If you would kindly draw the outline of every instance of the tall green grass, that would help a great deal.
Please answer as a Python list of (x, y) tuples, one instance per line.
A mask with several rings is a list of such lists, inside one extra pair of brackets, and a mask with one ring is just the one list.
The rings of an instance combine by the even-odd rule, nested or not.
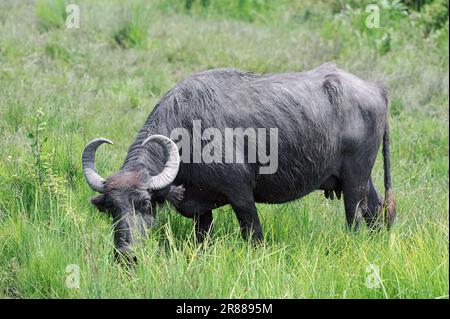
[[(273, 1), (156, 1), (152, 2), (134, 1), (126, 5), (118, 1), (80, 1), (81, 29), (69, 30), (64, 27), (64, 2), (47, 0), (34, 3), (6, 1), (0, 4), (0, 296), (7, 298), (76, 297), (89, 298), (126, 297), (170, 298), (205, 297), (350, 298), (448, 298), (449, 267), (448, 258), (449, 233), (448, 212), (448, 22), (430, 27), (437, 20), (428, 18), (437, 14), (430, 6), (404, 14), (405, 5), (383, 0), (380, 29), (365, 28), (365, 7), (357, 2)], [(265, 243), (256, 249), (241, 239), (234, 214), (229, 206), (216, 210), (213, 238), (205, 245), (195, 245), (192, 221), (179, 215), (169, 206), (162, 207), (158, 214), (158, 229), (136, 250), (139, 261), (135, 269), (128, 269), (113, 261), (112, 224), (109, 217), (96, 211), (88, 201), (93, 194), (84, 181), (80, 158), (83, 145), (93, 137), (104, 136), (114, 140), (114, 146), (98, 151), (97, 165), (102, 175), (107, 175), (118, 169), (129, 145), (158, 99), (179, 80), (193, 72), (218, 67), (235, 67), (256, 72), (275, 72), (308, 70), (326, 61), (333, 61), (343, 68), (367, 79), (384, 81), (391, 89), (390, 117), (393, 187), (398, 206), (398, 219), (392, 231), (372, 235), (363, 227), (356, 235), (345, 230), (343, 201), (329, 201), (318, 191), (300, 200), (282, 205), (258, 205), (265, 237)], [(73, 289), (66, 287), (66, 266), (79, 265), (81, 287)], [(382, 162), (379, 158), (373, 172), (377, 187), (382, 190)], [(374, 268), (379, 269), (380, 282), (374, 285)]]

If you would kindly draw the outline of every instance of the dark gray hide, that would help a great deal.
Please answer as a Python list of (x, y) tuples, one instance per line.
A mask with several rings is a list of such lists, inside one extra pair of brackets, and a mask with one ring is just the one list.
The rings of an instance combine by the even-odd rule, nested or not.
[[(259, 174), (259, 164), (181, 163), (176, 177), (171, 186), (159, 191), (148, 190), (152, 208), (155, 201), (172, 201), (181, 214), (195, 219), (198, 238), (202, 239), (209, 230), (212, 222), (212, 209), (228, 204), (232, 206), (239, 221), (245, 239), (251, 234), (252, 240), (261, 240), (263, 236), (255, 202), (268, 203), (283, 203), (300, 198), (318, 189), (325, 190), (326, 196), (332, 198), (335, 193), (339, 199), (343, 192), (347, 222), (349, 226), (356, 226), (363, 217), (371, 228), (379, 228), (382, 218), (390, 226), (395, 217), (395, 205), (390, 185), (387, 113), (388, 109), (387, 90), (380, 84), (370, 83), (340, 69), (330, 62), (310, 71), (263, 75), (231, 69), (219, 69), (206, 71), (189, 76), (164, 95), (149, 116), (129, 150), (121, 170), (105, 181), (106, 191), (95, 204), (101, 208), (106, 204), (120, 216), (128, 209), (119, 206), (131, 206), (130, 192), (135, 192), (136, 185), (161, 172), (168, 155), (159, 144), (153, 143), (141, 144), (149, 135), (158, 134), (169, 136), (172, 130), (181, 127), (186, 128), (192, 133), (193, 120), (201, 120), (203, 130), (209, 127), (218, 128), (223, 134), (224, 128), (278, 128), (278, 169), (274, 174), (264, 175)], [(371, 172), (382, 140), (384, 145), (385, 183), (385, 206), (371, 179)], [(116, 239), (116, 245), (129, 247), (131, 240), (126, 229), (122, 239)], [(127, 191), (119, 191), (107, 182), (121, 180)], [(139, 214), (151, 214), (142, 209)], [(132, 174), (125, 179), (124, 174)], [(185, 190), (183, 196), (181, 185)]]

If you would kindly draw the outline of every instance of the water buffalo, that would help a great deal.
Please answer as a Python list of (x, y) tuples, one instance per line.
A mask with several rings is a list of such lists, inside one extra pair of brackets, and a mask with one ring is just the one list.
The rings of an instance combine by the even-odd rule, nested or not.
[[(129, 150), (121, 169), (105, 180), (97, 173), (94, 163), (95, 152), (102, 143), (112, 143), (106, 139), (95, 139), (87, 144), (82, 154), (82, 163), (85, 177), (90, 187), (101, 194), (90, 199), (99, 210), (111, 213), (115, 223), (115, 245), (118, 252), (129, 253), (135, 241), (156, 223), (156, 203), (167, 201), (172, 202), (179, 213), (194, 220), (197, 238), (201, 241), (210, 229), (213, 218), (212, 210), (229, 203), (236, 214), (244, 238), (250, 238), (255, 241), (262, 240), (263, 234), (255, 203), (283, 203), (300, 198), (316, 190), (324, 190), (327, 198), (344, 197), (346, 220), (350, 228), (355, 228), (363, 218), (371, 228), (380, 228), (384, 222), (389, 227), (395, 219), (395, 203), (392, 195), (389, 158), (388, 105), (387, 89), (381, 84), (368, 82), (340, 69), (330, 62), (309, 71), (275, 74), (258, 74), (232, 69), (216, 69), (194, 74), (181, 81), (165, 94), (153, 109)], [(260, 174), (266, 165), (258, 158), (251, 163), (244, 153), (244, 162), (192, 162), (193, 154), (183, 158), (183, 152), (188, 151), (184, 145), (182, 152), (170, 136), (173, 131), (182, 128), (194, 138), (194, 121), (201, 121), (203, 129), (212, 128), (224, 135), (226, 128), (277, 128), (277, 167), (272, 173)], [(382, 140), (383, 145), (385, 198), (383, 202), (372, 181), (371, 173)], [(245, 150), (262, 147), (258, 141), (245, 136)]]

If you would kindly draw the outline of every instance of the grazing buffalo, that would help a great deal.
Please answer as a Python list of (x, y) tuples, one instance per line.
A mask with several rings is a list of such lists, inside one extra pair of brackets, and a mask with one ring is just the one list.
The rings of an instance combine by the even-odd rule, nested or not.
[[(111, 213), (115, 223), (115, 244), (117, 252), (128, 254), (136, 240), (156, 223), (156, 203), (170, 201), (181, 215), (194, 219), (197, 238), (201, 241), (210, 229), (213, 218), (212, 210), (229, 203), (236, 214), (244, 237), (257, 241), (262, 240), (263, 234), (255, 203), (283, 203), (300, 198), (316, 190), (324, 190), (327, 198), (340, 198), (343, 193), (347, 224), (354, 229), (363, 218), (371, 228), (380, 228), (384, 222), (389, 228), (395, 218), (395, 203), (392, 195), (389, 158), (388, 104), (387, 89), (381, 84), (368, 82), (338, 68), (333, 63), (326, 63), (310, 71), (263, 75), (232, 69), (217, 69), (193, 74), (180, 82), (163, 96), (152, 111), (130, 147), (121, 169), (105, 180), (97, 173), (94, 162), (95, 152), (102, 143), (112, 144), (108, 139), (95, 139), (88, 143), (83, 151), (82, 162), (85, 177), (90, 187), (101, 194), (92, 198), (92, 202), (99, 210)], [(215, 156), (213, 161), (199, 160), (196, 153), (208, 142), (203, 135), (199, 145), (195, 146), (196, 126), (200, 121), (202, 133), (211, 128), (215, 134), (227, 135), (227, 129), (241, 129), (231, 141), (244, 140), (244, 147), (236, 149), (236, 155), (242, 160), (226, 161), (227, 151)], [(372, 181), (371, 174), (381, 142), (383, 146), (385, 198), (383, 202)], [(267, 158), (259, 150), (269, 148), (276, 153), (268, 167)], [(192, 144), (181, 143), (177, 136), (192, 138)], [(256, 148), (259, 154), (251, 156), (247, 153)], [(216, 144), (218, 151), (225, 140)], [(262, 131), (263, 138), (253, 136)], [(260, 129), (275, 129), (269, 133)]]

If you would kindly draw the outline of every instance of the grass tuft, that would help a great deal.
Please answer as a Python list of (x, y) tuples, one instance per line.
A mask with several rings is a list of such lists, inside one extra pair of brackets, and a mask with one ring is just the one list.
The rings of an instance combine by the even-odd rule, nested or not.
[(36, 4), (36, 9), (37, 25), (39, 30), (45, 32), (50, 30), (59, 28), (63, 27), (67, 16), (66, 9), (66, 0), (38, 0)]
[(148, 31), (150, 23), (150, 16), (143, 2), (139, 2), (130, 7), (126, 7), (122, 14), (118, 29), (114, 33), (113, 37), (116, 44), (123, 48), (145, 48), (148, 43)]

